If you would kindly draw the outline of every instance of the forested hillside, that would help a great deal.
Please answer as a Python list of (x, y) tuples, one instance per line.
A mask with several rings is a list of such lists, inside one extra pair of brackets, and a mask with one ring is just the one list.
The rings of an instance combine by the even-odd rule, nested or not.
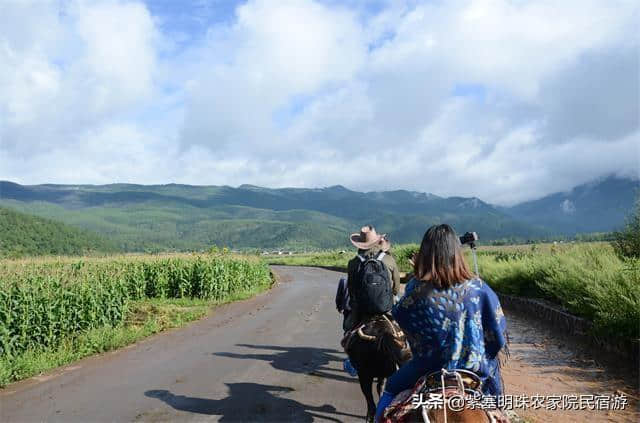
[(16, 257), (38, 255), (78, 255), (96, 252), (113, 252), (117, 250), (116, 245), (97, 234), (92, 233), (50, 220), (24, 214), (0, 206), (0, 256), (9, 257)]

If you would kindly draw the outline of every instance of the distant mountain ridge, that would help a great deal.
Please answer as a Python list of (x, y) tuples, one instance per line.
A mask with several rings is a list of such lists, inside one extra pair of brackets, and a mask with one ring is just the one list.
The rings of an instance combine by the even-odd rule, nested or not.
[(638, 182), (617, 178), (609, 178), (591, 185), (578, 187), (566, 194), (555, 194), (507, 208), (492, 205), (474, 197), (440, 197), (432, 194), (401, 190), (362, 193), (350, 190), (340, 185), (323, 188), (287, 188), (271, 189), (246, 184), (238, 187), (218, 186), (112, 184), (108, 185), (22, 185), (0, 180), (0, 204), (33, 214), (58, 220), (74, 226), (99, 232), (115, 240), (122, 250), (137, 251), (149, 248), (163, 250), (189, 250), (206, 248), (213, 244), (230, 246), (234, 248), (331, 248), (347, 245), (347, 235), (366, 223), (374, 224), (380, 232), (389, 233), (393, 242), (418, 242), (427, 226), (447, 221), (459, 231), (475, 230), (485, 240), (508, 238), (516, 240), (533, 239), (557, 234), (570, 235), (579, 232), (609, 231), (619, 226), (632, 206)]
[(506, 209), (509, 214), (519, 220), (535, 225), (543, 225), (556, 233), (570, 235), (582, 232), (602, 232), (611, 231), (621, 224), (632, 208), (640, 188), (640, 181), (631, 179), (609, 177), (604, 179), (580, 185), (567, 192), (560, 192), (548, 195), (538, 200), (528, 201)]

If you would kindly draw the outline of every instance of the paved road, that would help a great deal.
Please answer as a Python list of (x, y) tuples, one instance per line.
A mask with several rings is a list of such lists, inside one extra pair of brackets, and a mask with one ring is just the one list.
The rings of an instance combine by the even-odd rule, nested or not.
[(123, 350), (84, 360), (47, 375), (12, 385), (0, 393), (0, 422), (58, 421), (62, 422), (203, 421), (238, 422), (263, 421), (360, 421), (365, 409), (365, 403), (356, 381), (341, 370), (343, 355), (339, 343), (341, 321), (333, 303), (336, 284), (340, 273), (325, 270), (301, 268), (275, 268), (282, 280), (274, 289), (253, 299), (219, 307), (207, 318), (180, 330), (158, 335)]

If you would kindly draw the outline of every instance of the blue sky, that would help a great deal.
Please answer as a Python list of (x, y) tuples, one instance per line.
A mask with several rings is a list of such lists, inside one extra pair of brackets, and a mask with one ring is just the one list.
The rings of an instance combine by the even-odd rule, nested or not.
[(584, 0), (550, 1), (469, 0), (427, 1), (250, 0), (239, 2), (212, 0), (171, 1), (111, 0), (27, 0), (5, 2), (0, 20), (0, 178), (23, 183), (171, 183), (323, 187), (338, 184), (361, 190), (408, 189), (444, 195), (476, 196), (495, 203), (510, 205), (612, 174), (637, 178), (640, 166), (637, 2)]
[(186, 0), (182, 1), (166, 0), (147, 0), (145, 3), (150, 13), (160, 20), (160, 25), (167, 33), (182, 33), (186, 34), (191, 38), (201, 38), (210, 26), (221, 24), (231, 24), (235, 16), (235, 9), (245, 1), (199, 0)]

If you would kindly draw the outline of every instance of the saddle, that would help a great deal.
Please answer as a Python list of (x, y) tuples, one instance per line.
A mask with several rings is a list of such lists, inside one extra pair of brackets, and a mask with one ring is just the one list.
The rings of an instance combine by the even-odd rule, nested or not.
[[(385, 411), (382, 423), (412, 422), (418, 416), (419, 420), (426, 423), (430, 422), (428, 410), (423, 407), (416, 408), (415, 398), (427, 399), (430, 393), (436, 395), (446, 404), (447, 399), (455, 395), (479, 395), (482, 383), (479, 377), (473, 372), (462, 369), (457, 369), (449, 371), (443, 369), (424, 376), (420, 378), (412, 389), (408, 389), (397, 395)], [(490, 412), (485, 410), (490, 422), (498, 421)]]

